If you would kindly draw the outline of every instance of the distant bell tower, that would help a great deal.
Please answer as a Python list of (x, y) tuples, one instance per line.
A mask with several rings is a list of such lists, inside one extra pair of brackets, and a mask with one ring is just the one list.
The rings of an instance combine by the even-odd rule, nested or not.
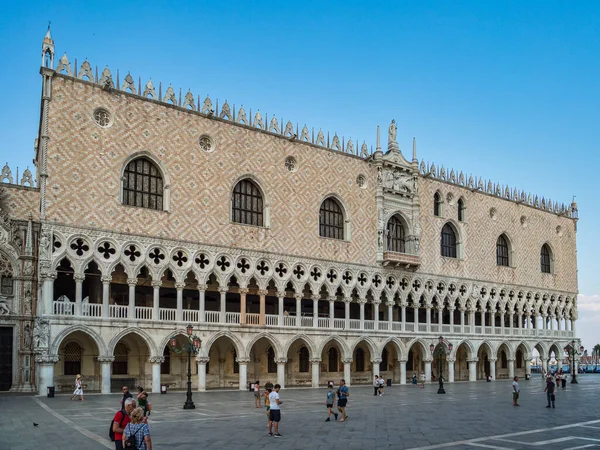
[(55, 53), (54, 46), (54, 42), (51, 36), (50, 25), (49, 23), (48, 27), (47, 32), (44, 38), (42, 48), (42, 66), (46, 68), (53, 69), (54, 65), (54, 57)]

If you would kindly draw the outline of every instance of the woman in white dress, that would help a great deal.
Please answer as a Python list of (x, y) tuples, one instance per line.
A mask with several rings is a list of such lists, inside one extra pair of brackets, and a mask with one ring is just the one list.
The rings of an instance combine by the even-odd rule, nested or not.
[(76, 397), (79, 396), (81, 401), (84, 401), (83, 391), (81, 375), (79, 373), (76, 377), (75, 384), (75, 390), (71, 399), (71, 400), (75, 400)]

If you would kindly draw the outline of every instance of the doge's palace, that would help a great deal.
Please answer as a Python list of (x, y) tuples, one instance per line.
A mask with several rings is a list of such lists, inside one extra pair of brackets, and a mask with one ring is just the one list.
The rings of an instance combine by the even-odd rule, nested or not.
[[(88, 61), (70, 60), (66, 53), (55, 62), (55, 44), (48, 29), (42, 48), (40, 121), (35, 150), (35, 175), (26, 170), (19, 181), (7, 164), (2, 171), (0, 199), (0, 341), (0, 389), (46, 392), (48, 386), (71, 391), (74, 375), (82, 374), (88, 389), (108, 393), (126, 384), (160, 390), (161, 384), (184, 388), (187, 360), (169, 349), (172, 336), (182, 343), (189, 323), (203, 342), (193, 368), (193, 389), (226, 388), (248, 389), (248, 381), (272, 379), (283, 386), (319, 386), (343, 377), (351, 384), (370, 383), (375, 373), (402, 385), (415, 373), (424, 372), (428, 380), (442, 369), (448, 382), (529, 375), (532, 353), (537, 350), (545, 366), (576, 338), (577, 300), (576, 231), (578, 217), (577, 204), (568, 205), (417, 159), (416, 140), (408, 154), (399, 148), (396, 123), (375, 132), (374, 152), (367, 144), (223, 102), (105, 68), (100, 71)], [(444, 357), (432, 357), (441, 348)]]

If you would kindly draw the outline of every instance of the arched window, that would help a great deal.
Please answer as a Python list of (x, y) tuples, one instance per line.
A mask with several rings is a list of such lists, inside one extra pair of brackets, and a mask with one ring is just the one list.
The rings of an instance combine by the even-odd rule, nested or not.
[(328, 352), (328, 372), (338, 372), (338, 352), (336, 348), (335, 347), (331, 347)]
[(457, 215), (458, 221), (464, 221), (464, 211), (465, 207), (464, 204), (464, 200), (461, 198), (460, 198), (457, 203)]
[(389, 364), (388, 359), (389, 361), (389, 356), (388, 352), (386, 348), (384, 348), (382, 352), (382, 356), (380, 366), (380, 370), (381, 372), (386, 371), (388, 370), (388, 366)]
[(434, 195), (434, 216), (441, 216), (441, 196), (439, 192), (436, 192)]
[(163, 181), (162, 174), (154, 163), (145, 157), (141, 157), (129, 162), (125, 169), (123, 179), (123, 204), (158, 210), (163, 210)]
[(396, 214), (389, 219), (387, 226), (387, 247), (388, 251), (394, 252), (405, 253), (405, 230), (401, 219)]
[(455, 231), (449, 223), (447, 223), (442, 227), (441, 238), (441, 255), (445, 257), (457, 258), (457, 241)]
[(232, 221), (238, 223), (259, 226), (263, 226), (263, 196), (255, 183), (248, 179), (243, 179), (237, 183), (233, 190), (232, 199)]
[(0, 277), (1, 281), (0, 286), (0, 292), (2, 295), (13, 296), (13, 277), (12, 266), (7, 256), (2, 252), (0, 252)]
[(504, 235), (500, 235), (497, 240), (497, 266), (509, 266), (509, 248), (507, 239)]
[(546, 244), (544, 244), (541, 249), (541, 255), (540, 253), (541, 261), (541, 272), (544, 273), (551, 273), (551, 252), (549, 246)]
[(330, 197), (323, 201), (320, 208), (319, 221), (319, 232), (322, 237), (344, 240), (344, 217), (342, 209), (338, 201)]
[(164, 375), (169, 375), (170, 373), (170, 362), (171, 354), (170, 350), (168, 346), (165, 346), (164, 350), (163, 351), (163, 356), (164, 360), (161, 364), (161, 374)]
[(357, 348), (355, 352), (355, 367), (357, 372), (364, 372), (365, 370), (365, 354), (363, 349), (361, 348)]
[(309, 372), (309, 352), (307, 348), (305, 347), (301, 347), (299, 351), (299, 372)]
[(501, 368), (506, 369), (507, 367), (507, 357), (505, 352), (503, 350), (501, 353)]
[(114, 355), (114, 360), (112, 364), (113, 368), (113, 375), (128, 375), (128, 350), (124, 343), (119, 343), (115, 346)]
[(233, 349), (232, 355), (233, 365), (233, 372), (234, 374), (238, 374), (239, 372), (239, 364), (237, 360), (237, 353), (236, 349)]
[(76, 342), (70, 342), (65, 345), (64, 352), (64, 375), (76, 375), (81, 373), (82, 347)]
[(275, 361), (275, 353), (273, 348), (269, 347), (267, 355), (268, 361), (268, 373), (276, 373), (277, 371), (277, 365)]

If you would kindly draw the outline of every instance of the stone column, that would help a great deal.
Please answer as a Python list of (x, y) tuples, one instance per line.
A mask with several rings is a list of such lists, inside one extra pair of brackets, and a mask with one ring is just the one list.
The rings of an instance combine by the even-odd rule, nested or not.
[(284, 305), (285, 291), (279, 291), (277, 292), (278, 300), (278, 326), (280, 327), (284, 326)]
[[(206, 391), (206, 366), (209, 361), (209, 357), (196, 357), (198, 377), (198, 392), (202, 392)], [(241, 373), (241, 364), (240, 366), (240, 375)], [(240, 385), (240, 390), (242, 387)]]
[(483, 309), (480, 313), (481, 322), (482, 330), (482, 334), (486, 333), (485, 332), (485, 328), (484, 330), (485, 324), (485, 312)]
[(432, 306), (428, 304), (427, 306), (426, 304), (426, 325), (428, 333), (430, 330), (431, 332), (431, 314)]
[(553, 330), (554, 329), (554, 325), (555, 317), (554, 315), (550, 315), (550, 330)]
[(57, 355), (40, 354), (42, 355), (36, 355), (35, 358), (38, 368), (38, 394), (43, 396), (47, 395), (47, 387), (51, 386), (55, 386), (54, 381), (54, 366), (59, 359)]
[(406, 306), (405, 304), (401, 304), (401, 331), (406, 331)]
[(576, 336), (576, 318), (575, 316), (572, 320), (571, 318), (571, 336)]
[(350, 329), (350, 304), (353, 298), (349, 297), (345, 297), (344, 299), (345, 307), (345, 329), (348, 330)]
[(183, 320), (183, 290), (185, 286), (185, 283), (175, 283), (176, 293), (176, 298), (177, 302), (176, 307), (177, 307), (176, 314), (176, 321), (178, 322), (182, 322)]
[(275, 360), (275, 361), (277, 365), (277, 383), (280, 384), (281, 388), (285, 387), (285, 366), (287, 362), (287, 358), (279, 358)]
[(414, 319), (414, 331), (417, 332), (418, 332), (419, 319), (419, 304), (417, 300), (417, 307), (416, 305), (413, 309)]
[(241, 288), (239, 289), (240, 299), (240, 324), (245, 326), (246, 322), (246, 315), (247, 305), (246, 296), (250, 289), (246, 288)]
[(465, 333), (465, 309), (464, 307), (460, 307), (459, 309), (460, 313), (460, 321), (461, 333)]
[(507, 362), (508, 367), (509, 371), (509, 379), (513, 379), (515, 375), (515, 360), (513, 359), (508, 359)]
[(161, 393), (161, 364), (165, 361), (165, 357), (149, 357), (149, 361), (152, 365), (152, 393)]
[(542, 325), (541, 330), (545, 330), (548, 329), (547, 318), (548, 316), (546, 314), (542, 314)]
[(128, 278), (127, 281), (129, 287), (128, 308), (128, 313), (127, 317), (130, 319), (135, 319), (136, 315), (135, 314), (135, 289), (137, 282), (137, 278)]
[(98, 357), (98, 361), (101, 367), (101, 394), (111, 394), (111, 365), (114, 360), (114, 357)]
[(334, 314), (335, 308), (335, 298), (330, 298), (329, 301), (329, 312), (330, 328), (334, 329), (334, 324), (335, 312)]
[(53, 309), (54, 281), (56, 277), (56, 273), (46, 273), (43, 279), (42, 292), (43, 302), (40, 302), (41, 307), (39, 308), (41, 314), (52, 314), (54, 313)]
[(469, 323), (470, 333), (474, 333), (475, 331), (475, 310), (473, 309), (469, 311)]
[(542, 369), (544, 373), (547, 373), (548, 371), (548, 363), (549, 359), (545, 358), (541, 358), (542, 362)]
[(523, 327), (523, 315), (520, 313), (518, 313), (517, 316), (517, 327), (518, 329), (522, 329)]
[(438, 318), (439, 332), (441, 333), (442, 326), (443, 322), (443, 312), (444, 308), (443, 304), (439, 306), (438, 307)]
[(451, 332), (454, 332), (454, 327), (453, 329), (454, 323), (454, 314), (455, 308), (449, 308), (449, 314), (450, 320)]
[(374, 301), (373, 304), (373, 310), (374, 330), (378, 332), (379, 326), (379, 307), (380, 301)]
[(102, 276), (101, 279), (103, 289), (102, 294), (102, 318), (110, 318), (110, 307), (109, 303), (110, 295), (110, 284), (112, 279), (111, 276)]
[(378, 358), (371, 360), (372, 366), (372, 377), (370, 378), (374, 378), (375, 375), (380, 375), (380, 365), (382, 361), (382, 359)]
[(161, 280), (152, 281), (153, 293), (153, 302), (152, 319), (156, 321), (160, 320), (160, 287), (163, 285)]
[(492, 380), (496, 380), (496, 368), (497, 358), (491, 358), (490, 360), (489, 358), (490, 368), (490, 373), (489, 375), (491, 376)]
[(431, 359), (427, 360), (424, 360), (425, 365), (425, 369), (424, 369), (427, 383), (428, 382), (431, 382), (432, 362), (432, 360)]
[(313, 327), (316, 328), (318, 327), (318, 305), (320, 297), (320, 295), (312, 295), (311, 298), (313, 301)]
[(453, 383), (455, 380), (455, 363), (456, 359), (454, 358), (447, 358), (448, 368), (448, 377), (447, 382)]
[(247, 372), (248, 363), (250, 362), (250, 358), (235, 358), (239, 366), (239, 391), (245, 391), (248, 389)]
[(220, 314), (219, 321), (222, 325), (226, 323), (226, 296), (228, 289), (228, 287), (221, 287), (219, 288), (220, 296)]
[(344, 379), (347, 386), (351, 386), (351, 367), (352, 359), (346, 358), (342, 359), (342, 361), (344, 365)]
[(82, 310), (82, 284), (85, 278), (85, 274), (74, 273), (75, 287), (75, 311), (74, 316), (80, 317), (83, 315)]
[(473, 359), (467, 360), (469, 373), (469, 381), (476, 381), (477, 377), (477, 366), (478, 358), (471, 358)]
[(319, 358), (312, 358), (310, 360), (312, 372), (312, 382), (311, 384), (313, 388), (317, 388), (319, 387), (319, 383), (320, 367), (321, 359)]
[(301, 303), (303, 298), (303, 294), (301, 293), (296, 293), (294, 296), (296, 300), (296, 327), (301, 327), (301, 313), (302, 305)]
[(262, 289), (258, 291), (259, 297), (259, 325), (261, 326), (265, 326), (266, 322), (265, 313), (266, 315), (266, 309), (265, 298), (268, 292), (267, 290), (262, 290)]
[(360, 330), (364, 330), (365, 311), (365, 307), (366, 299), (361, 298), (359, 299), (360, 313)]
[(199, 284), (198, 286), (199, 296), (199, 322), (203, 324), (206, 320), (205, 313), (205, 292), (207, 288), (207, 286), (203, 284)]
[(389, 301), (386, 303), (388, 310), (387, 314), (388, 326), (388, 331), (392, 332), (393, 328), (393, 307), (395, 303), (393, 301)]
[(406, 366), (407, 360), (403, 359), (399, 359), (398, 361), (400, 366), (400, 384), (402, 385), (406, 384), (406, 377), (407, 379), (406, 372)]

